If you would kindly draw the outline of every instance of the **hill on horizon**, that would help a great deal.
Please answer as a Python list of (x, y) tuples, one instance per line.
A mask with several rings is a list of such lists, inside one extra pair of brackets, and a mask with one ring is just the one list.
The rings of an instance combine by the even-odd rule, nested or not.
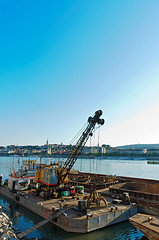
[(159, 149), (159, 144), (133, 144), (131, 145), (118, 146), (114, 148), (121, 149)]

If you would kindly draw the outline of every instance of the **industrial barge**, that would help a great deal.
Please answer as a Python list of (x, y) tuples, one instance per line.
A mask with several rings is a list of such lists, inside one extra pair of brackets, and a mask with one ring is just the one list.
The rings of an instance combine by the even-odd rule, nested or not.
[[(90, 136), (92, 136), (96, 124), (100, 125), (104, 125), (104, 120), (100, 118), (103, 111), (99, 110), (91, 117), (89, 117), (87, 125), (73, 149), (68, 159), (63, 164), (53, 163), (49, 165), (37, 164), (33, 161), (28, 160), (23, 164), (23, 168), (16, 171), (12, 168), (8, 181), (1, 185), (0, 190), (0, 194), (10, 199), (44, 218), (44, 220), (22, 233), (18, 234), (19, 239), (50, 221), (67, 232), (86, 233), (130, 219), (130, 222), (150, 239), (159, 239), (159, 230), (157, 224), (155, 228), (155, 234), (156, 238), (149, 237), (146, 233), (146, 226), (142, 220), (144, 215), (137, 213), (151, 214), (147, 217), (155, 219), (155, 215), (159, 216), (159, 181), (143, 179), (123, 177), (108, 176), (100, 174), (81, 173), (71, 170), (76, 160), (80, 155), (85, 144)], [(142, 221), (142, 226), (138, 227)], [(151, 234), (153, 236), (153, 230)]]
[[(138, 212), (135, 204), (127, 204), (127, 202), (118, 199), (113, 200), (101, 193), (99, 189), (108, 187), (103, 192), (109, 191), (108, 190), (109, 185), (117, 183), (117, 179), (111, 176), (104, 176), (106, 177), (98, 176), (101, 179), (97, 181), (97, 176), (92, 176), (91, 181), (82, 180), (83, 174), (80, 179), (71, 178), (70, 172), (75, 162), (81, 153), (89, 137), (92, 136), (95, 129), (96, 123), (100, 126), (104, 124), (104, 119), (101, 119), (102, 111), (98, 109), (93, 116), (88, 118), (87, 126), (85, 128), (82, 132), (76, 144), (72, 150), (70, 155), (63, 165), (55, 163), (48, 165), (41, 165), (35, 170), (35, 166), (34, 161), (30, 166), (29, 162), (29, 169), (26, 168), (17, 172), (13, 168), (9, 177), (9, 181), (0, 187), (0, 194), (12, 200), (44, 218), (44, 220), (26, 231), (18, 235), (19, 239), (23, 237), (30, 232), (36, 229), (50, 221), (61, 228), (68, 232), (84, 233), (93, 231), (113, 224), (127, 220)], [(87, 192), (84, 192), (84, 186)], [(32, 171), (29, 170), (32, 166)]]

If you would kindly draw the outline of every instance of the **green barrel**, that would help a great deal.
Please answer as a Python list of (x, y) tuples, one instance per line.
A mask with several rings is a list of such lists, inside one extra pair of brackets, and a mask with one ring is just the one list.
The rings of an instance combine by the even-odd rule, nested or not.
[(79, 186), (79, 192), (82, 194), (84, 194), (84, 186)]
[(66, 196), (66, 191), (62, 191), (61, 194), (61, 196)]
[(62, 191), (61, 194), (61, 196), (70, 196), (70, 191)]

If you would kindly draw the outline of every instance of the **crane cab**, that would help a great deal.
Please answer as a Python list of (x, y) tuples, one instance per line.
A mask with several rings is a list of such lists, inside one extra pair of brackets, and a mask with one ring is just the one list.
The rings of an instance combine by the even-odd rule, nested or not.
[[(46, 165), (38, 169), (37, 170), (35, 176), (35, 182), (40, 183), (47, 186), (51, 187), (52, 186), (56, 186), (58, 183), (58, 179), (60, 171), (60, 167), (59, 164), (56, 164), (52, 165)], [(68, 177), (67, 177), (64, 182), (64, 183), (68, 183)]]

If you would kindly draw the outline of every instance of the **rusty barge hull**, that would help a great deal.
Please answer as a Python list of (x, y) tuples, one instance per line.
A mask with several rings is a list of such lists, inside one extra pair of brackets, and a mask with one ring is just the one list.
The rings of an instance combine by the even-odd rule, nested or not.
[(121, 183), (114, 185), (110, 186), (109, 191), (109, 192), (111, 195), (112, 196), (120, 196), (125, 192), (129, 193), (130, 199), (133, 203), (134, 202), (138, 204), (138, 210), (139, 212), (153, 215), (159, 216), (159, 181), (155, 180), (143, 179), (139, 179), (127, 178), (125, 182), (123, 180)]
[[(57, 221), (51, 222), (64, 230), (68, 232), (85, 233), (93, 231), (121, 222), (128, 220), (132, 216), (137, 215), (137, 207), (129, 205), (121, 205), (117, 207), (109, 202), (108, 207), (103, 206), (99, 209), (93, 207), (89, 210), (89, 214), (83, 214), (79, 215), (75, 207), (77, 207), (78, 201), (70, 198), (66, 198), (64, 205), (67, 204), (68, 208), (65, 212), (65, 214), (61, 215), (55, 219)], [(52, 206), (59, 209), (59, 201), (56, 199), (44, 200), (40, 198), (34, 196), (34, 198), (27, 194), (19, 195), (18, 201), (16, 198), (16, 194), (10, 192), (6, 187), (0, 187), (0, 194), (12, 200), (18, 204), (24, 207), (38, 215), (44, 218), (50, 218), (53, 214), (52, 210)], [(80, 199), (83, 199), (82, 195)]]
[(149, 240), (159, 240), (159, 218), (155, 216), (145, 214), (141, 214), (139, 213), (129, 219), (130, 223), (146, 236)]

